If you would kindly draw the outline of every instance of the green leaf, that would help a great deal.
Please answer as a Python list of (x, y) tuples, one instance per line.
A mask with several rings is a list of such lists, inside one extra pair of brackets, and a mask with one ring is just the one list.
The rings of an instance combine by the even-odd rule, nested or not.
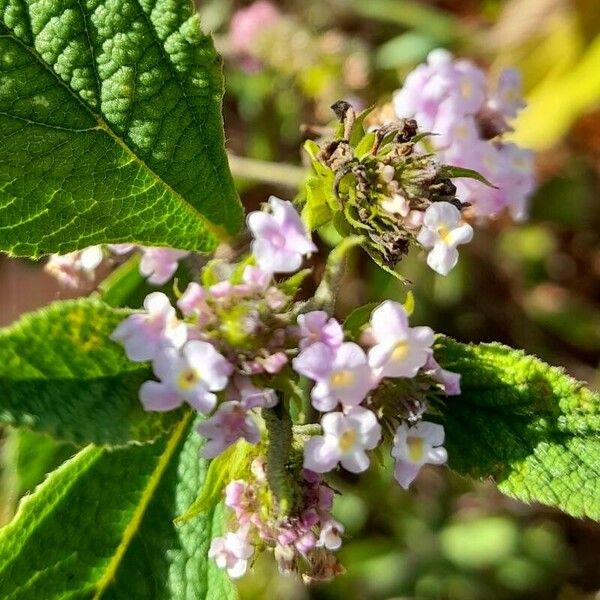
[(467, 178), (474, 179), (484, 184), (489, 187), (496, 188), (496, 186), (491, 183), (481, 174), (478, 171), (462, 167), (445, 165), (440, 168), (440, 177), (457, 178)]
[(306, 202), (302, 210), (301, 216), (304, 223), (309, 231), (313, 231), (325, 225), (331, 221), (334, 213), (331, 207), (331, 203), (330, 198), (334, 196), (332, 191), (334, 178), (331, 172), (326, 176), (316, 176), (308, 177), (305, 183)]
[(99, 301), (87, 299), (54, 303), (46, 308), (23, 317), (16, 324), (0, 330), (0, 423), (26, 427), (73, 443), (121, 444), (150, 441), (168, 430), (179, 416), (175, 413), (152, 413), (144, 411), (137, 397), (140, 384), (151, 377), (149, 365), (130, 362), (119, 345), (108, 339), (112, 331), (132, 311), (111, 308)]
[(42, 482), (45, 476), (73, 455), (77, 448), (71, 444), (58, 442), (48, 436), (35, 433), (26, 429), (11, 429), (7, 442), (11, 449), (11, 453), (14, 458), (14, 469), (17, 480), (17, 493), (18, 499), (27, 493), (31, 493), (38, 484)]
[(222, 80), (220, 61), (209, 36), (203, 34), (190, 2), (183, 0), (113, 0), (102, 3), (88, 1), (38, 2), (31, 0), (0, 0), (0, 249), (13, 255), (34, 257), (53, 252), (65, 253), (88, 245), (111, 242), (126, 242), (203, 251), (212, 249), (220, 237), (237, 232), (243, 218), (227, 162), (221, 114)]
[(344, 330), (355, 340), (359, 338), (362, 328), (369, 322), (372, 312), (380, 303), (372, 302), (356, 308), (348, 315), (344, 321), (343, 326)]
[(311, 275), (312, 269), (307, 268), (299, 271), (277, 284), (278, 288), (287, 295), (292, 297), (296, 295), (306, 278)]
[(249, 473), (251, 460), (256, 453), (255, 448), (244, 440), (240, 440), (210, 461), (204, 483), (198, 496), (185, 512), (175, 520), (175, 524), (182, 524), (202, 514), (215, 509), (222, 499), (225, 487), (231, 481), (242, 478), (244, 474)]
[(115, 449), (88, 446), (50, 475), (34, 494), (23, 500), (13, 521), (0, 531), (0, 597), (16, 600), (80, 598), (137, 600), (149, 598), (171, 600), (194, 598), (210, 600), (235, 599), (235, 592), (227, 576), (206, 557), (211, 538), (220, 533), (222, 518), (221, 508), (213, 510), (179, 527), (173, 525), (173, 519), (188, 507), (204, 483), (207, 462), (199, 459), (200, 438), (190, 427), (191, 413), (178, 423), (170, 435), (152, 444)]
[(449, 465), (458, 472), (480, 478), (493, 477), (501, 491), (526, 502), (538, 502), (557, 507), (574, 516), (600, 519), (600, 396), (592, 392), (557, 368), (549, 366), (538, 359), (499, 344), (464, 345), (444, 337), (439, 343), (434, 354), (443, 367), (461, 374), (462, 396), (448, 398), (444, 410)]

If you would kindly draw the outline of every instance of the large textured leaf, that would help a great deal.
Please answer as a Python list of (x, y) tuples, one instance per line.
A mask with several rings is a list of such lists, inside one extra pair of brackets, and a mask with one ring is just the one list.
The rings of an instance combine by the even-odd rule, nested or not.
[(111, 308), (99, 301), (89, 299), (54, 303), (46, 308), (26, 316), (15, 324), (0, 331), (0, 422), (22, 426), (76, 443), (123, 444), (134, 441), (142, 442), (154, 439), (169, 429), (178, 417), (175, 413), (148, 413), (143, 410), (138, 398), (138, 390), (142, 382), (151, 376), (148, 365), (130, 362), (120, 346), (107, 339), (115, 327), (131, 311)]
[(128, 241), (152, 246), (161, 245), (194, 250), (210, 250), (223, 232), (235, 233), (243, 217), (224, 153), (221, 107), (222, 81), (220, 62), (209, 37), (203, 34), (189, 0), (0, 0), (0, 229), (0, 250), (24, 256), (70, 251), (90, 244)]
[(477, 477), (493, 477), (502, 491), (526, 502), (538, 502), (558, 507), (572, 515), (600, 519), (600, 396), (592, 392), (557, 368), (551, 367), (534, 357), (498, 344), (464, 345), (448, 339), (441, 339), (435, 355), (445, 368), (461, 373), (462, 396), (448, 398), (444, 414), (450, 466), (459, 472)]
[(221, 519), (220, 511), (211, 511), (178, 527), (172, 522), (194, 499), (205, 478), (206, 462), (197, 457), (201, 439), (190, 428), (190, 414), (180, 421), (168, 438), (149, 444), (113, 450), (89, 446), (49, 476), (36, 492), (23, 500), (13, 521), (0, 531), (0, 597), (27, 600), (32, 598), (55, 599), (107, 598), (128, 600), (145, 599), (191, 599), (226, 600), (236, 596), (227, 576), (206, 558), (210, 539), (220, 531)]

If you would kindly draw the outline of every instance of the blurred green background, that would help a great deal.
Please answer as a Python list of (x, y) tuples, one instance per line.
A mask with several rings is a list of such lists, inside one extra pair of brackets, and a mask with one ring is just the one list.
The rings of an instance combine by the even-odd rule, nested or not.
[[(528, 107), (519, 117), (512, 139), (537, 151), (538, 190), (532, 200), (532, 219), (518, 226), (503, 218), (479, 227), (473, 243), (461, 251), (461, 263), (446, 279), (433, 274), (418, 256), (409, 256), (402, 270), (413, 283), (417, 306), (413, 319), (462, 341), (500, 341), (536, 354), (598, 389), (600, 346), (600, 8), (599, 0), (462, 0), (313, 0), (274, 2), (276, 18), (263, 20), (250, 46), (241, 52), (231, 34), (231, 16), (251, 3), (229, 0), (197, 0), (205, 29), (212, 31), (225, 61), (226, 93), (224, 115), (229, 150), (238, 155), (272, 163), (302, 165), (301, 142), (331, 122), (330, 104), (341, 97), (363, 107), (386, 104), (404, 76), (434, 48), (445, 47), (493, 71), (512, 64), (522, 68)], [(344, 493), (336, 499), (335, 512), (348, 531), (340, 557), (348, 572), (333, 583), (309, 588), (292, 578), (279, 577), (269, 556), (261, 559), (240, 585), (241, 599), (326, 599), (365, 600), (390, 598), (475, 599), (545, 599), (578, 600), (600, 598), (600, 525), (570, 518), (549, 509), (517, 503), (498, 494), (490, 483), (474, 484), (440, 469), (424, 469), (410, 494), (393, 485), (389, 468), (337, 480), (334, 486)], [(0, 523), (9, 520), (18, 498), (30, 490), (73, 449), (32, 433), (4, 431), (0, 441)], [(8, 324), (23, 312), (69, 294), (32, 263), (0, 258), (0, 324)], [(353, 257), (339, 307), (340, 317), (362, 303), (387, 297), (403, 299), (406, 291), (359, 253)], [(259, 180), (237, 179), (244, 203), (251, 210), (272, 193), (291, 199), (296, 193), (297, 171), (261, 166)], [(272, 176), (282, 184), (266, 183)]]

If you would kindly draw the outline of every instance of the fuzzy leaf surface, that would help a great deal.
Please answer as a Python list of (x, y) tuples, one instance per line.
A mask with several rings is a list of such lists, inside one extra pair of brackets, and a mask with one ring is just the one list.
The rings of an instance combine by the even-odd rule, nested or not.
[(97, 300), (83, 299), (55, 303), (43, 309), (25, 316), (13, 325), (0, 330), (0, 423), (27, 427), (37, 432), (48, 434), (58, 439), (83, 445), (89, 443), (117, 445), (153, 440), (169, 429), (180, 415), (173, 413), (152, 413), (144, 411), (138, 398), (140, 383), (152, 377), (148, 364), (129, 362), (120, 345), (109, 340), (110, 333), (132, 311), (112, 308)]
[(93, 244), (125, 242), (203, 251), (212, 249), (220, 237), (236, 232), (242, 222), (242, 213), (225, 154), (221, 112), (222, 78), (220, 61), (210, 37), (202, 33), (197, 16), (188, 0), (0, 0), (0, 227), (0, 250), (13, 255), (34, 257), (55, 252), (64, 253)]
[(525, 502), (537, 502), (556, 507), (576, 517), (586, 516), (600, 521), (600, 396), (565, 374), (562, 370), (548, 365), (535, 357), (499, 344), (464, 345), (447, 338), (440, 338), (434, 354), (443, 367), (461, 374), (462, 395), (449, 397), (443, 410), (450, 467), (463, 474), (479, 478), (492, 477), (503, 492)]
[(198, 457), (200, 438), (190, 427), (190, 414), (179, 422), (170, 435), (150, 444), (111, 449), (88, 446), (50, 475), (35, 493), (23, 500), (13, 521), (0, 531), (0, 597), (18, 599), (40, 598), (47, 600), (93, 598), (98, 599), (133, 600), (150, 598), (174, 600), (184, 599), (229, 600), (237, 596), (227, 576), (206, 557), (211, 538), (220, 532), (222, 517), (220, 507), (177, 527), (172, 522), (194, 499), (204, 480), (207, 464)]

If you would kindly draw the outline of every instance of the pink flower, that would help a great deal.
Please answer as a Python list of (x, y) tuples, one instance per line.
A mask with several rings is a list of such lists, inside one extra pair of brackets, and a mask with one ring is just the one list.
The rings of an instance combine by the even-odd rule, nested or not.
[(201, 453), (204, 458), (213, 458), (242, 438), (252, 444), (256, 444), (260, 439), (260, 432), (254, 420), (242, 403), (234, 401), (229, 401), (221, 404), (212, 417), (200, 423), (197, 427), (198, 433), (209, 440), (202, 449)]
[(461, 391), (460, 384), (461, 375), (442, 368), (435, 359), (432, 354), (429, 354), (424, 369), (431, 372), (431, 376), (442, 385), (442, 386), (447, 396), (456, 395), (460, 395)]
[(324, 415), (321, 421), (324, 435), (311, 437), (305, 444), (304, 453), (304, 468), (320, 473), (331, 471), (339, 463), (347, 470), (354, 473), (365, 471), (369, 465), (369, 459), (365, 451), (376, 447), (381, 437), (381, 428), (374, 413), (362, 407), (357, 406), (349, 409), (346, 413), (334, 412)]
[(272, 274), (264, 271), (257, 267), (250, 265), (245, 267), (242, 276), (242, 280), (252, 292), (263, 292), (267, 289), (272, 278)]
[(172, 347), (163, 348), (153, 360), (153, 369), (160, 382), (150, 381), (143, 383), (140, 389), (140, 399), (146, 410), (155, 411), (167, 411), (178, 407), (184, 402), (203, 413), (210, 412), (216, 403), (216, 395), (211, 392), (223, 390), (233, 369), (231, 364), (208, 342), (193, 340), (184, 345), (182, 352)]
[(145, 313), (133, 314), (123, 321), (115, 330), (110, 337), (124, 346), (127, 355), (130, 360), (139, 362), (153, 359), (162, 347), (169, 346), (180, 348), (185, 343), (187, 336), (187, 330), (186, 325), (177, 319), (175, 311), (166, 295), (159, 292), (155, 292), (148, 295), (144, 301)]
[(330, 318), (328, 314), (324, 311), (312, 311), (298, 316), (297, 320), (299, 327), (299, 334), (300, 338), (299, 347), (303, 349), (316, 342), (322, 342), (332, 348), (336, 348), (340, 346), (344, 339), (344, 334), (341, 326), (335, 318)]
[(248, 533), (246, 528), (240, 528), (236, 533), (228, 532), (222, 537), (217, 537), (212, 540), (208, 553), (209, 558), (213, 558), (219, 568), (226, 569), (231, 578), (236, 579), (244, 575), (247, 569), (248, 561), (253, 554), (254, 550), (253, 546), (247, 539)]
[(311, 392), (312, 404), (317, 410), (328, 411), (334, 409), (339, 402), (346, 408), (360, 404), (374, 384), (373, 374), (367, 362), (367, 358), (361, 347), (352, 342), (347, 342), (334, 349), (321, 342), (316, 342), (305, 349), (294, 359), (292, 364), (295, 371), (312, 379), (317, 382)]
[(417, 237), (417, 241), (425, 247), (431, 249), (427, 257), (427, 263), (433, 270), (442, 275), (446, 276), (458, 261), (458, 245), (470, 242), (473, 236), (473, 229), (469, 224), (461, 223), (461, 215), (459, 210), (452, 204), (445, 202), (437, 202), (430, 205), (425, 212), (422, 228)]
[(369, 351), (369, 363), (372, 368), (376, 369), (381, 377), (414, 377), (427, 360), (434, 340), (434, 334), (430, 327), (418, 327), (410, 328), (408, 324), (408, 317), (403, 306), (395, 301), (386, 300), (373, 311), (371, 318), (371, 335), (375, 344)]
[(157, 285), (162, 285), (171, 279), (177, 269), (179, 260), (184, 257), (189, 255), (189, 251), (184, 251), (158, 247), (142, 247), (142, 256), (139, 268), (141, 274), (146, 277), (149, 283)]
[(281, 15), (277, 8), (271, 3), (265, 0), (258, 0), (247, 7), (237, 10), (233, 15), (231, 19), (229, 33), (229, 39), (232, 51), (241, 54), (251, 54), (258, 35), (262, 33), (265, 29), (280, 21)]
[(184, 316), (188, 317), (192, 315), (196, 317), (198, 326), (202, 327), (214, 319), (214, 315), (211, 308), (206, 301), (206, 293), (203, 287), (195, 282), (191, 282), (177, 302), (177, 305)]
[(282, 368), (286, 365), (288, 361), (288, 357), (284, 352), (280, 351), (270, 355), (261, 361), (264, 371), (270, 374), (275, 374), (281, 371)]
[(228, 401), (240, 401), (246, 409), (250, 409), (259, 407), (264, 408), (271, 408), (278, 403), (277, 395), (273, 389), (265, 388), (259, 388), (253, 384), (251, 378), (235, 373), (225, 393)]
[(271, 196), (269, 202), (271, 213), (256, 211), (249, 214), (247, 220), (248, 226), (255, 238), (252, 244), (252, 251), (259, 268), (269, 273), (289, 273), (297, 270), (301, 267), (303, 257), (317, 250), (299, 216), (291, 203)]
[(457, 196), (461, 201), (470, 203), (478, 217), (489, 217), (508, 207), (514, 219), (523, 219), (527, 214), (527, 203), (534, 186), (532, 161), (519, 160), (520, 165), (513, 164), (503, 156), (506, 145), (497, 138), (499, 134), (510, 129), (507, 119), (513, 118), (525, 105), (521, 93), (520, 73), (514, 69), (506, 69), (501, 73), (496, 90), (488, 91), (483, 71), (469, 61), (455, 60), (446, 50), (435, 50), (428, 55), (427, 64), (420, 65), (406, 77), (403, 87), (394, 96), (394, 107), (397, 117), (415, 117), (421, 129), (436, 134), (430, 138), (441, 163), (472, 169), (479, 172), (500, 189), (495, 189), (473, 179), (457, 178), (454, 182), (457, 187)]
[(404, 423), (399, 426), (395, 434), (392, 455), (396, 460), (394, 475), (399, 484), (406, 489), (416, 477), (421, 467), (426, 463), (437, 465), (444, 464), (447, 460), (447, 452), (442, 445), (444, 441), (444, 428), (440, 425), (422, 421), (410, 428)]

